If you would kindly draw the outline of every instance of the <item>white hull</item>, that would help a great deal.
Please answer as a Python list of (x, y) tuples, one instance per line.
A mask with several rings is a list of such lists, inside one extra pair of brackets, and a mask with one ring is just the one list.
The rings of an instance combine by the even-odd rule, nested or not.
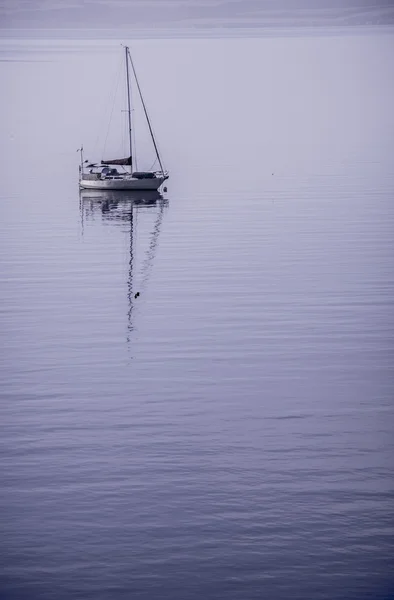
[(157, 191), (159, 188), (168, 177), (157, 177), (152, 179), (146, 179), (126, 178), (128, 179), (97, 180), (81, 179), (79, 184), (82, 189), (109, 190), (152, 190)]

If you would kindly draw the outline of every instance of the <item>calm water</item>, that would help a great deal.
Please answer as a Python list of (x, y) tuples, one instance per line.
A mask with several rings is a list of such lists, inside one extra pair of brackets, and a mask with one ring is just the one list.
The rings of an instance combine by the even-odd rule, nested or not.
[[(121, 51), (116, 42), (8, 41), (0, 42), (0, 119), (2, 180), (0, 199), (1, 286), (0, 427), (2, 483), (1, 508), (1, 599), (230, 599), (384, 599), (394, 593), (393, 560), (394, 481), (393, 477), (394, 175), (394, 34), (377, 30), (336, 34), (245, 39), (137, 41), (132, 48), (165, 162), (171, 172), (166, 199), (132, 202), (119, 196), (78, 198), (78, 148), (83, 141), (89, 160), (120, 151), (114, 132), (123, 114), (114, 96)], [(140, 142), (140, 167), (150, 168), (148, 144)], [(107, 131), (111, 109), (115, 126)]]

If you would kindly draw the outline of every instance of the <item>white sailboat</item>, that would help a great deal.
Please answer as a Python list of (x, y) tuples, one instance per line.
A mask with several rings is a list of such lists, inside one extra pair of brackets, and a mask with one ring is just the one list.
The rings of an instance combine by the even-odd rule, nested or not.
[[(164, 169), (145, 104), (129, 48), (125, 45), (125, 63), (127, 90), (127, 99), (129, 154), (126, 158), (107, 160), (101, 160), (100, 164), (93, 163), (85, 165), (89, 161), (84, 161), (83, 146), (79, 149), (81, 160), (79, 168), (79, 186), (83, 189), (108, 190), (158, 190), (169, 176), (169, 172)], [(136, 85), (152, 140), (160, 170), (154, 171), (133, 171), (132, 123), (132, 115), (130, 91), (130, 64), (133, 73)]]

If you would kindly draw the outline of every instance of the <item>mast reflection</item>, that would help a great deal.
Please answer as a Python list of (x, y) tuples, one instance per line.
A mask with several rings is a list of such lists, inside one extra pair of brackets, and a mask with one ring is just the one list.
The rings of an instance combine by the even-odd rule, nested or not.
[[(133, 312), (136, 293), (142, 291), (146, 287), (155, 256), (165, 207), (168, 206), (168, 201), (157, 191), (135, 191), (131, 192), (110, 190), (80, 190), (80, 205), (82, 229), (86, 220), (91, 220), (100, 216), (103, 220), (117, 223), (122, 222), (129, 223), (129, 253), (127, 287), (128, 306), (127, 321), (128, 332), (127, 341), (131, 342), (130, 337), (134, 328), (133, 321)], [(155, 222), (151, 232), (148, 247), (142, 250), (145, 254), (141, 269), (140, 285), (137, 291), (134, 284), (135, 257), (137, 249), (135, 245), (136, 241), (136, 226), (139, 212), (151, 210), (153, 206), (157, 208)]]

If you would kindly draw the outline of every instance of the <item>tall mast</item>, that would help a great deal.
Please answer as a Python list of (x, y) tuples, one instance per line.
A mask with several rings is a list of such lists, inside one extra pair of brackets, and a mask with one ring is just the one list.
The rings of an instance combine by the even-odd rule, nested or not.
[(162, 172), (164, 173), (163, 165), (162, 164), (158, 149), (154, 136), (150, 121), (142, 94), (137, 76), (132, 58), (128, 47), (126, 47), (126, 54), (128, 54), (134, 75), (138, 90), (141, 100), (145, 115), (147, 121), (154, 146), (156, 153), (157, 158)]
[(127, 89), (128, 111), (128, 120), (129, 146), (130, 166), (131, 174), (133, 170), (132, 161), (133, 163), (132, 152), (132, 133), (131, 112), (131, 108), (130, 87), (129, 68), (128, 59), (129, 49), (126, 45), (125, 48), (126, 72), (127, 85)]

